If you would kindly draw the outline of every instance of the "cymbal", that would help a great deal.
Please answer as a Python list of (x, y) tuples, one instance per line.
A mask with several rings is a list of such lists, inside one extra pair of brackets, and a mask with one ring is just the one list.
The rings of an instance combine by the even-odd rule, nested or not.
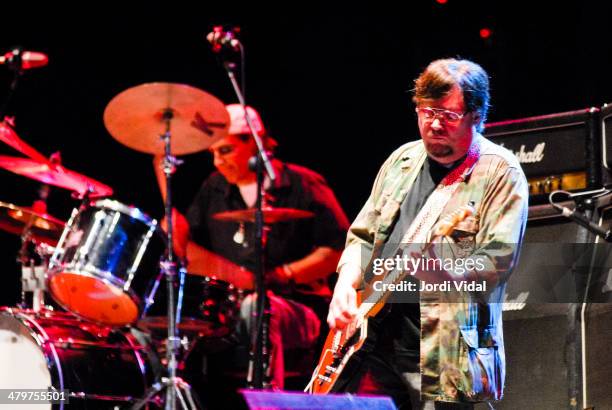
[(14, 234), (21, 235), (26, 226), (30, 224), (31, 234), (36, 240), (44, 242), (55, 244), (63, 232), (65, 223), (62, 221), (44, 213), (37, 213), (30, 209), (25, 207), (21, 207), (8, 203), (0, 202), (0, 229)]
[(49, 161), (46, 157), (37, 151), (32, 147), (23, 141), (12, 128), (11, 126), (4, 121), (0, 122), (0, 140), (18, 151), (23, 154), (31, 158), (44, 163)]
[(172, 155), (182, 155), (202, 151), (226, 135), (230, 119), (224, 104), (211, 94), (187, 85), (172, 83), (149, 83), (130, 88), (120, 93), (111, 100), (104, 111), (104, 122), (107, 129), (118, 142), (140, 152), (155, 154), (164, 154), (164, 143), (160, 136), (166, 132), (166, 113), (170, 115), (171, 151)]
[(0, 155), (0, 167), (15, 173), (41, 182), (50, 185), (74, 191), (83, 194), (91, 188), (92, 192), (89, 196), (93, 197), (110, 196), (113, 191), (110, 187), (97, 181), (83, 175), (67, 169), (60, 165), (51, 164), (47, 162), (43, 163), (32, 159)]
[[(263, 207), (263, 213), (264, 223), (266, 225), (297, 219), (310, 218), (314, 216), (314, 212), (290, 208), (285, 208)], [(238, 222), (246, 222), (255, 223), (255, 217), (256, 209), (251, 209), (237, 210), (220, 212), (213, 215), (213, 218), (223, 221)]]

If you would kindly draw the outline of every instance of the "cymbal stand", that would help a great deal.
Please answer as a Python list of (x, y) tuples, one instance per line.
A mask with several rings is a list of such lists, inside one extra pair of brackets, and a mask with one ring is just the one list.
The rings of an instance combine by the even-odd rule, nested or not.
[[(46, 307), (45, 302), (46, 280), (46, 274), (48, 262), (49, 249), (47, 245), (43, 243), (39, 243), (33, 238), (32, 231), (32, 225), (36, 216), (32, 215), (28, 220), (21, 233), (21, 246), (19, 251), (17, 260), (21, 267), (21, 308), (28, 308), (29, 304), (26, 297), (27, 292), (32, 292), (31, 309), (35, 312), (39, 312)], [(47, 210), (47, 206), (46, 201), (49, 195), (49, 186), (43, 183), (38, 192), (38, 198), (32, 205), (33, 210), (44, 214)]]
[(17, 260), (21, 266), (21, 308), (28, 308), (29, 304), (26, 295), (30, 291), (32, 294), (31, 307), (34, 312), (39, 312), (45, 305), (44, 297), (45, 285), (45, 267), (41, 265), (35, 256), (34, 248), (35, 244), (32, 238), (31, 231), (32, 220), (29, 220), (23, 230), (21, 236), (21, 247), (19, 251)]
[[(181, 310), (179, 305), (175, 311), (174, 286), (177, 274), (177, 264), (174, 259), (173, 236), (171, 177), (179, 162), (171, 153), (171, 136), (170, 127), (173, 114), (172, 109), (165, 109), (162, 117), (166, 125), (166, 131), (161, 137), (164, 142), (165, 149), (163, 165), (167, 195), (165, 201), (165, 215), (167, 223), (167, 231), (166, 235), (167, 243), (166, 255), (160, 262), (160, 271), (166, 276), (167, 292), (167, 314), (168, 320), (166, 349), (167, 371), (167, 377), (163, 377), (146, 391), (144, 397), (134, 404), (133, 409), (140, 409), (153, 399), (156, 395), (165, 390), (165, 410), (176, 410), (179, 403), (181, 409), (197, 409), (190, 385), (176, 375), (178, 363), (177, 358), (180, 345), (180, 340), (177, 334), (177, 319), (176, 312)], [(183, 281), (179, 281), (179, 295), (182, 294)]]

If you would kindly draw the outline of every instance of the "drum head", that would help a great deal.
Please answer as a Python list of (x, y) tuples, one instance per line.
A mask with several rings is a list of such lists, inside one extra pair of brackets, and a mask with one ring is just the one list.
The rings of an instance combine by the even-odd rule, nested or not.
[(61, 272), (52, 276), (49, 281), (49, 288), (57, 302), (64, 306), (77, 315), (95, 322), (113, 326), (120, 326), (135, 322), (139, 314), (139, 307), (130, 296), (118, 287), (86, 274), (75, 272)]
[[(52, 383), (47, 361), (41, 348), (26, 325), (16, 318), (0, 311), (0, 361), (2, 369), (0, 373), (0, 389), (18, 390), (23, 389), (41, 389), (45, 390), (50, 387)], [(21, 405), (24, 410), (30, 407)]]

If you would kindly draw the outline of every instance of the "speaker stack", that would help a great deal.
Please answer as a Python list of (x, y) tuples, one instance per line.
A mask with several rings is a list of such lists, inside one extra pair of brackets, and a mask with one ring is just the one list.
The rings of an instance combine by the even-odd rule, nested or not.
[(612, 340), (612, 247), (562, 215), (547, 203), (550, 191), (561, 189), (575, 193), (585, 193), (573, 200), (562, 203), (565, 207), (582, 209), (592, 222), (609, 229), (612, 224), (612, 194), (594, 195), (589, 192), (606, 186), (612, 179), (612, 105), (602, 107), (496, 123), (487, 126), (485, 136), (514, 152), (520, 160), (530, 184), (529, 219), (519, 263), (508, 281), (504, 317), (504, 328), (507, 363), (505, 399), (494, 405), (496, 409), (612, 409), (612, 368), (608, 355)]

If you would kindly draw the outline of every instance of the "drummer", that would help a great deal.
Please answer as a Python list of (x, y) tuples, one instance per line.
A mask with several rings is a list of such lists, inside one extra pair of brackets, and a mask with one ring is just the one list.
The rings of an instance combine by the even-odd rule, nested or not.
[[(270, 324), (272, 384), (281, 390), (284, 385), (284, 366), (283, 349), (312, 348), (316, 342), (326, 315), (331, 293), (328, 284), (328, 276), (334, 272), (341, 252), (349, 223), (333, 192), (322, 176), (309, 169), (273, 158), (272, 164), (277, 176), (273, 184), (266, 177), (264, 201), (266, 206), (298, 209), (310, 211), (314, 214), (313, 218), (292, 220), (271, 224), (267, 237), (265, 257), (267, 271), (265, 275), (270, 290), (271, 315)], [(220, 212), (253, 208), (256, 202), (256, 174), (249, 169), (248, 161), (257, 151), (246, 121), (243, 106), (232, 104), (226, 106), (231, 120), (228, 135), (211, 146), (209, 150), (213, 156), (216, 169), (204, 182), (188, 210), (186, 218), (175, 214), (175, 233), (177, 253), (186, 255), (190, 273), (212, 274), (247, 288), (252, 284), (252, 273), (255, 269), (254, 224), (247, 222), (231, 222), (215, 220), (212, 216)], [(263, 139), (265, 147), (272, 155), (277, 144), (267, 133), (260, 116), (254, 108), (248, 106), (248, 112), (255, 130)], [(251, 296), (244, 299), (241, 308), (241, 316), (249, 328), (256, 301)]]

